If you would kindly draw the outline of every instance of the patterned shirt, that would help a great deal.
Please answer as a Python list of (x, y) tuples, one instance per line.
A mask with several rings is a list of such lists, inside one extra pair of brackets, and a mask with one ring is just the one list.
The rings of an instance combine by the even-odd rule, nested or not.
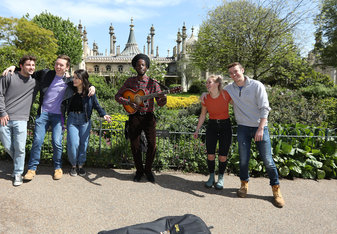
[[(115, 96), (115, 100), (121, 104), (126, 105), (129, 103), (129, 100), (123, 97), (123, 94), (125, 90), (130, 89), (135, 92), (137, 92), (140, 88), (144, 91), (146, 95), (154, 93), (160, 93), (161, 91), (159, 84), (153, 79), (146, 76), (141, 80), (136, 77), (132, 77), (128, 78)], [(143, 112), (153, 112), (154, 110), (154, 98), (151, 98), (145, 101), (144, 102), (144, 107), (141, 107), (140, 111)], [(158, 98), (160, 97), (155, 97), (156, 101), (159, 106), (163, 106), (166, 104), (167, 100), (166, 95), (165, 97)]]

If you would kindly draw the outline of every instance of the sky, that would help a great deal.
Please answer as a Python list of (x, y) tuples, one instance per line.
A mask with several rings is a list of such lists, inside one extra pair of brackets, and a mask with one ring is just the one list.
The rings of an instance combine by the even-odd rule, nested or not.
[[(1, 0), (0, 5), (0, 16), (5, 17), (9, 17), (20, 18), (28, 13), (30, 18), (45, 11), (71, 21), (77, 26), (80, 22), (86, 29), (89, 46), (92, 50), (93, 42), (97, 43), (99, 52), (105, 55), (106, 51), (110, 51), (110, 41), (109, 28), (111, 24), (114, 28), (114, 32), (116, 37), (116, 46), (119, 45), (122, 52), (127, 42), (130, 30), (131, 17), (133, 20), (135, 37), (139, 48), (143, 53), (144, 44), (148, 50), (146, 41), (152, 25), (155, 29), (154, 44), (154, 50), (158, 45), (159, 51), (159, 56), (172, 56), (173, 48), (176, 44), (177, 32), (185, 24), (189, 38), (194, 27), (194, 35), (197, 36), (198, 29), (203, 21), (207, 19), (207, 13), (223, 2), (220, 0), (56, 0), (32, 0), (28, 1), (16, 0)], [(298, 42), (303, 54), (305, 54), (313, 48), (314, 40), (314, 26), (311, 20), (307, 20), (299, 29), (296, 33), (299, 37)], [(311, 9), (318, 9), (313, 4), (309, 3)]]

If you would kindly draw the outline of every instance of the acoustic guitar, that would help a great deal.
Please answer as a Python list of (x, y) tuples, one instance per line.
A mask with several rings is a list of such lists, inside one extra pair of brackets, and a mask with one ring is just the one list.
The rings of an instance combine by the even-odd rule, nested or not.
[[(127, 89), (122, 93), (123, 98), (128, 99), (130, 102), (135, 103), (140, 106), (143, 107), (144, 107), (144, 101), (153, 98), (160, 96), (161, 94), (176, 93), (180, 92), (182, 91), (182, 87), (179, 86), (177, 87), (157, 93), (153, 93), (146, 95), (145, 96), (145, 91), (142, 89), (140, 89), (136, 91), (130, 90), (132, 89)], [(130, 105), (123, 105), (124, 108), (128, 113), (133, 114), (137, 111), (137, 110)]]

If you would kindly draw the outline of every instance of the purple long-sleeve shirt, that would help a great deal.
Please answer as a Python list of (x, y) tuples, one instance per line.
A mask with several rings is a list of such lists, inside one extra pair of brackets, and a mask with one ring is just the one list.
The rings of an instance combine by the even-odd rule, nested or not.
[(43, 112), (47, 112), (55, 114), (61, 114), (61, 102), (62, 104), (64, 94), (67, 87), (67, 84), (63, 81), (63, 77), (58, 76), (56, 75), (48, 89), (45, 94), (43, 99), (42, 110)]

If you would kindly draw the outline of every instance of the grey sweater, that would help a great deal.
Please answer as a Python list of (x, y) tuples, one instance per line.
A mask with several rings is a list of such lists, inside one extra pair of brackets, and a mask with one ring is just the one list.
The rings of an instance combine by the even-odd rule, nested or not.
[(12, 74), (9, 73), (6, 77), (0, 77), (0, 116), (2, 117), (8, 115), (10, 120), (15, 120), (28, 121), (29, 119), (30, 112), (34, 97), (35, 91), (34, 93), (37, 83), (35, 79), (31, 77), (28, 78), (21, 75), (17, 72), (15, 72)]
[(245, 75), (246, 81), (240, 92), (240, 89), (235, 82), (226, 86), (225, 89), (230, 95), (233, 101), (234, 112), (237, 124), (252, 127), (258, 127), (260, 122), (261, 117), (267, 119), (270, 110), (268, 98), (264, 85), (259, 81), (251, 79)]

